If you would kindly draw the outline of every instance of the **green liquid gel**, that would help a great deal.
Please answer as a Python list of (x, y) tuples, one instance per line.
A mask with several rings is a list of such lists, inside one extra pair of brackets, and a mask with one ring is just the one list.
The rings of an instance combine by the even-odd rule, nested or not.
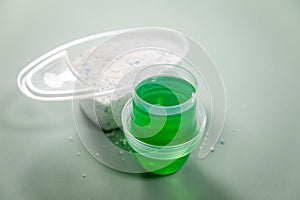
[[(143, 142), (148, 144), (157, 146), (178, 145), (186, 142), (193, 138), (198, 134), (196, 117), (196, 101), (190, 101), (191, 105), (179, 112), (169, 114), (167, 110), (164, 114), (152, 113), (151, 109), (147, 108), (143, 102), (147, 102), (148, 104), (169, 108), (183, 104), (192, 98), (195, 93), (195, 88), (187, 81), (176, 77), (166, 76), (158, 76), (149, 78), (139, 83), (135, 89), (136, 94), (140, 98), (133, 98), (133, 105), (132, 118), (129, 129), (133, 136)], [(137, 157), (142, 166), (151, 173), (163, 175), (171, 174), (179, 170), (186, 161), (189, 156), (189, 154), (174, 160), (158, 160), (149, 158), (137, 153)]]

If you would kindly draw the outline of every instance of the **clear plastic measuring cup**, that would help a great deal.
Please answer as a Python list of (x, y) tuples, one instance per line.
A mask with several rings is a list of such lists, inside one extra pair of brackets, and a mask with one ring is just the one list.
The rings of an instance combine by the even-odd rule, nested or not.
[(145, 169), (150, 172), (161, 175), (168, 175), (176, 172), (184, 165), (190, 154), (199, 144), (203, 138), (206, 121), (205, 111), (197, 101), (197, 94), (198, 86), (196, 78), (185, 69), (174, 65), (165, 64), (163, 65), (152, 65), (142, 70), (136, 75), (133, 87), (134, 92), (133, 96), (124, 107), (122, 114), (122, 125), (126, 139), (132, 148), (136, 151), (138, 160)]

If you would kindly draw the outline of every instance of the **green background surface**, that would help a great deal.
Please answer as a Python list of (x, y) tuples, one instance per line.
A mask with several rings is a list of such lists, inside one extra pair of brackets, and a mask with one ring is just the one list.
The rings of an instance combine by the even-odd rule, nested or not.
[[(300, 65), (300, 0), (228, 1), (168, 1), (164, 0), (138, 1), (66, 1), (0, 0), (0, 59), (1, 63), (0, 84), (1, 93), (0, 132), (0, 200), (82, 199), (189, 199), (251, 200), (255, 199), (292, 200), (300, 199), (300, 133), (299, 113), (300, 109), (299, 79)], [(140, 174), (136, 175), (117, 172), (101, 164), (89, 155), (77, 137), (72, 116), (72, 107), (70, 102), (49, 103), (32, 100), (22, 95), (16, 85), (17, 74), (24, 66), (42, 54), (64, 43), (84, 36), (116, 29), (134, 27), (139, 26), (163, 26), (175, 29), (188, 35), (204, 46), (219, 68), (225, 83), (227, 98), (227, 117), (222, 137), (225, 141), (225, 145), (218, 145), (215, 152), (204, 160), (189, 161), (179, 173), (170, 176), (155, 178)], [(71, 143), (68, 139), (69, 135), (75, 137)], [(80, 157), (76, 156), (77, 151), (81, 153)], [(81, 177), (84, 172), (87, 178)]]

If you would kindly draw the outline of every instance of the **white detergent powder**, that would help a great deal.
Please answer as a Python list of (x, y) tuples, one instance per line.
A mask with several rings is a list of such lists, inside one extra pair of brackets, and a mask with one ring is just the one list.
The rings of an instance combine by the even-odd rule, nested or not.
[[(122, 89), (123, 86), (132, 85), (136, 72), (143, 67), (149, 66), (155, 64), (175, 64), (180, 61), (180, 57), (163, 50), (153, 49), (143, 49), (131, 52), (114, 59), (115, 58), (104, 58), (99, 55), (95, 54), (94, 49), (91, 49), (79, 57), (73, 64), (74, 68), (79, 72), (81, 78), (96, 87), (98, 91), (112, 91), (111, 93), (93, 98), (83, 100), (80, 104), (84, 112), (88, 118), (98, 125), (100, 125), (103, 130), (108, 131), (117, 128), (121, 126), (121, 112), (124, 105), (131, 96), (131, 88)], [(107, 59), (104, 61), (100, 59)]]

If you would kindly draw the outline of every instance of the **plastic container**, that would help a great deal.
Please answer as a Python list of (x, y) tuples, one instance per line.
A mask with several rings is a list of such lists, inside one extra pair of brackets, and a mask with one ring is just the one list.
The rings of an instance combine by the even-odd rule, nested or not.
[[(208, 97), (209, 101), (204, 101), (205, 108), (207, 116), (206, 127), (203, 131), (201, 143), (197, 152), (199, 158), (203, 158), (208, 155), (217, 142), (222, 130), (225, 118), (225, 93), (222, 80), (216, 67), (204, 49), (190, 38), (175, 30), (157, 27), (141, 27), (114, 31), (98, 34), (82, 38), (63, 45), (43, 55), (22, 69), (18, 77), (18, 85), (21, 91), (27, 96), (34, 99), (44, 101), (73, 101), (74, 121), (80, 138), (83, 144), (90, 153), (103, 164), (120, 171), (134, 173), (141, 173), (150, 171), (140, 167), (139, 162), (135, 161), (138, 154), (125, 151), (110, 140), (105, 132), (116, 128), (120, 128), (108, 134), (112, 135), (115, 132), (123, 135), (121, 117), (122, 110), (125, 104), (131, 97), (133, 93), (133, 82), (136, 74), (149, 65), (164, 64), (179, 65), (194, 75), (201, 87), (201, 93), (197, 96), (197, 100), (203, 100), (203, 96)], [(205, 118), (201, 108), (196, 108), (197, 116), (200, 123), (199, 127), (203, 126)], [(84, 115), (98, 126), (93, 127), (86, 122)], [(121, 152), (124, 159), (114, 159)], [(157, 145), (152, 144), (151, 148), (157, 149)], [(182, 160), (187, 159), (183, 156)]]
[[(182, 55), (185, 55), (188, 49), (188, 45), (186, 39), (178, 33), (167, 29), (155, 28), (141, 28), (115, 31), (91, 36), (74, 41), (51, 51), (38, 59), (29, 65), (20, 72), (18, 79), (18, 83), (21, 91), (31, 98), (48, 101), (71, 100), (77, 98), (83, 99), (81, 103), (82, 110), (88, 118), (105, 130), (108, 131), (118, 127), (115, 118), (120, 120), (120, 116), (113, 116), (111, 105), (112, 103), (118, 107), (120, 112), (122, 108), (131, 95), (131, 91), (122, 91), (117, 95), (118, 83), (129, 71), (134, 69), (137, 73), (137, 69), (154, 64), (165, 63), (177, 64), (181, 59), (170, 52)], [(132, 78), (128, 77), (125, 87), (132, 85)], [(132, 34), (124, 34), (130, 30), (137, 30)], [(121, 35), (114, 40), (113, 36)], [(98, 80), (101, 75), (103, 80)], [(115, 92), (114, 97), (111, 95)], [(133, 43), (131, 38), (134, 38)], [(152, 36), (147, 38), (146, 36)]]
[(185, 69), (177, 66), (168, 64), (169, 65), (154, 65), (146, 68), (139, 72), (135, 77), (133, 98), (125, 105), (122, 115), (122, 124), (126, 139), (133, 149), (137, 152), (136, 156), (143, 167), (148, 171), (155, 174), (164, 175), (168, 175), (176, 172), (184, 165), (190, 154), (200, 143), (205, 129), (206, 119), (206, 115), (204, 110), (197, 102), (197, 93), (198, 87), (196, 78)]

